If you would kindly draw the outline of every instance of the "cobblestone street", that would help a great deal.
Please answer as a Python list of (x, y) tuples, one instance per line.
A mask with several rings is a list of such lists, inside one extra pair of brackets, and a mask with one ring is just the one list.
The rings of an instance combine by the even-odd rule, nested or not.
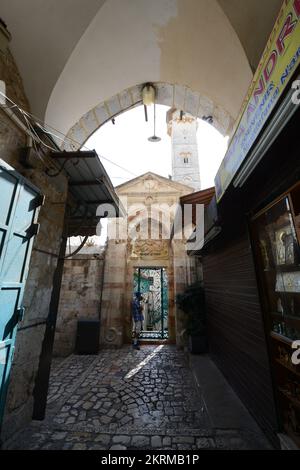
[(189, 366), (187, 354), (171, 346), (143, 346), (140, 351), (134, 351), (127, 346), (119, 350), (103, 350), (96, 356), (72, 356), (63, 360), (55, 359), (52, 366), (51, 381), (48, 399), (47, 418), (42, 422), (34, 422), (6, 445), (10, 449), (91, 449), (95, 450), (114, 449), (118, 450), (133, 449), (243, 449), (268, 448), (269, 445), (263, 435), (238, 429), (217, 429), (212, 425), (207, 407)]

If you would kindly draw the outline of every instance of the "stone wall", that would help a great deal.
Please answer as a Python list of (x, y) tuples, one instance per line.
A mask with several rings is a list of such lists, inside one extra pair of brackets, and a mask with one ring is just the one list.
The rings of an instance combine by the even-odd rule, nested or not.
[(106, 253), (103, 290), (101, 309), (100, 345), (113, 348), (122, 346), (124, 339), (124, 299), (126, 288), (126, 264), (127, 246), (126, 242), (114, 240), (109, 240)]
[[(199, 275), (196, 264), (197, 262), (196, 258), (188, 257), (185, 245), (179, 240), (172, 240), (173, 258), (174, 280), (174, 298), (176, 301), (176, 296), (183, 293), (187, 286), (199, 280)], [(185, 346), (186, 341), (184, 325), (184, 314), (175, 303), (174, 307), (175, 311), (176, 339), (177, 346), (181, 348)]]
[(4, 81), (6, 85), (6, 93), (8, 97), (26, 111), (30, 111), (30, 106), (24, 90), (22, 79), (19, 72), (16, 64), (10, 50), (8, 48), (5, 54), (0, 53), (0, 79)]
[(100, 304), (103, 274), (104, 254), (78, 254), (73, 257), (65, 259), (64, 270), (57, 321), (53, 355), (58, 356), (67, 356), (74, 352), (76, 339), (77, 325), (77, 320), (82, 319), (93, 319), (98, 320), (100, 313)]
[[(45, 203), (39, 214), (40, 231), (34, 243), (29, 272), (23, 304), (26, 308), (25, 318), (18, 328), (15, 352), (1, 437), (4, 440), (30, 420), (32, 415), (33, 401), (32, 397), (39, 360), (52, 289), (53, 275), (56, 268), (63, 226), (67, 192), (67, 179), (62, 175), (56, 178), (51, 178), (46, 175), (47, 157), (42, 155), (37, 169), (25, 169), (20, 162), (20, 149), (26, 145), (27, 141), (26, 134), (17, 127), (4, 112), (0, 109), (0, 157), (39, 188), (45, 196)], [(0, 79), (5, 80), (7, 87), (7, 94), (22, 107), (28, 110), (29, 105), (23, 89), (22, 81), (11, 53), (8, 51), (6, 55), (0, 54)]]

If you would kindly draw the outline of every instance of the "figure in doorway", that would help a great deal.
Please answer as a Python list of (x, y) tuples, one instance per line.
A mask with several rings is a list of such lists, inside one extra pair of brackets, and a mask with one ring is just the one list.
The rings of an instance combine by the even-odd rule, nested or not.
[(140, 344), (139, 340), (140, 334), (143, 329), (143, 323), (144, 319), (143, 312), (143, 307), (141, 301), (143, 300), (142, 296), (140, 292), (136, 292), (132, 303), (132, 314), (134, 326), (133, 333), (133, 348), (139, 350), (140, 348)]
[(144, 319), (143, 320), (143, 330), (148, 330), (149, 322), (149, 317), (148, 300), (149, 292), (143, 292), (142, 297), (141, 305)]

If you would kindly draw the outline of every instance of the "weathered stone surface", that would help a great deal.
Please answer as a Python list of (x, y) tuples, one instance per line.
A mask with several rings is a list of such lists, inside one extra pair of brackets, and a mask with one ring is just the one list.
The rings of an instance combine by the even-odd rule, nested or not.
[(79, 254), (74, 257), (65, 260), (61, 292), (57, 322), (54, 347), (54, 355), (63, 356), (67, 356), (74, 352), (75, 346), (78, 319), (93, 319), (97, 320), (99, 318), (100, 304), (100, 296), (102, 279), (103, 259), (96, 257), (92, 254)]
[(78, 443), (74, 444), (74, 445), (72, 449), (75, 450), (86, 450), (87, 448), (86, 444), (82, 443)]
[[(163, 232), (167, 236), (169, 225), (174, 219), (174, 209), (180, 197), (191, 192), (191, 187), (172, 181), (149, 172), (142, 176), (117, 187), (117, 192), (129, 215), (128, 219), (111, 220), (108, 226), (108, 242), (107, 246), (101, 312), (101, 336), (100, 343), (106, 347), (120, 347), (124, 339), (131, 342), (132, 328), (132, 319), (131, 308), (134, 268), (141, 266), (165, 267), (167, 272), (169, 291), (168, 333), (170, 340), (174, 341), (176, 336), (175, 325), (176, 306), (174, 300), (176, 293), (182, 292), (187, 282), (191, 282), (196, 279), (196, 271), (193, 267), (194, 261), (188, 258), (183, 240), (177, 240), (177, 244), (181, 245), (181, 250), (172, 250), (168, 239), (159, 239)], [(147, 226), (150, 208), (154, 211), (163, 210), (166, 222), (164, 227), (160, 226), (161, 233), (147, 240), (134, 240), (136, 226), (139, 220)], [(138, 217), (135, 216), (138, 207)], [(129, 233), (129, 240), (126, 239)]]
[(173, 438), (173, 442), (179, 444), (194, 444), (195, 437), (185, 436), (178, 436)]
[(19, 72), (11, 51), (7, 49), (6, 53), (1, 53), (0, 62), (0, 74), (1, 80), (4, 80), (6, 87), (6, 92), (9, 97), (16, 103), (26, 111), (30, 111), (30, 108), (28, 100), (25, 94), (22, 78)]
[(113, 443), (115, 444), (119, 444), (128, 445), (130, 441), (130, 436), (122, 435), (118, 435), (120, 436), (114, 436), (112, 440)]
[(105, 446), (109, 446), (108, 445), (110, 441), (110, 436), (107, 434), (100, 434), (102, 435), (98, 435), (95, 439), (95, 443), (96, 442)]
[(160, 448), (162, 444), (162, 440), (160, 436), (152, 436), (151, 439), (151, 447), (156, 448)]
[[(216, 430), (212, 428), (207, 416), (197, 411), (203, 407), (202, 398), (198, 391), (184, 353), (171, 346), (166, 346), (154, 355), (151, 361), (133, 375), (129, 381), (123, 378), (155, 350), (156, 346), (146, 346), (137, 352), (128, 347), (116, 351), (104, 350), (97, 356), (72, 356), (57, 365), (52, 371), (50, 389), (51, 393), (47, 422), (33, 423), (20, 434), (6, 447), (14, 449), (110, 449), (114, 450), (137, 449), (169, 449), (178, 450), (256, 448), (269, 448), (261, 436), (246, 435), (235, 430)], [(161, 382), (166, 385), (160, 393), (163, 406), (158, 414), (155, 403), (145, 403), (148, 394), (160, 387)], [(113, 406), (116, 412), (106, 424), (99, 423), (99, 416), (106, 418), (108, 408), (103, 407), (103, 403), (109, 403), (114, 394)], [(183, 413), (176, 422), (171, 419), (177, 416), (169, 416), (164, 412), (165, 408), (181, 408)], [(139, 399), (145, 402), (130, 412), (127, 402), (129, 396), (135, 404)], [(176, 389), (177, 398), (164, 394), (169, 388)], [(93, 403), (92, 408), (82, 411), (85, 403)], [(69, 426), (68, 421), (72, 416), (76, 421)], [(97, 402), (90, 399), (97, 396)], [(100, 407), (95, 410), (97, 403)], [(52, 401), (56, 394), (56, 400)]]
[(53, 434), (52, 437), (53, 440), (62, 440), (66, 438), (67, 434), (66, 432), (57, 432)]
[(134, 436), (132, 437), (131, 446), (134, 447), (144, 449), (148, 449), (150, 445), (150, 440), (148, 436)]
[(215, 446), (213, 439), (209, 438), (208, 438), (203, 437), (196, 440), (196, 445), (197, 449), (203, 449), (214, 448)]
[(169, 437), (163, 437), (162, 444), (165, 447), (169, 447), (171, 444), (171, 438)]
[[(28, 143), (26, 134), (15, 125), (1, 109), (0, 111), (0, 157), (39, 189), (45, 197), (45, 202), (39, 211), (38, 221), (40, 225), (40, 230), (34, 242), (29, 271), (23, 302), (26, 309), (24, 320), (20, 323), (16, 343), (16, 347), (11, 376), (1, 437), (4, 441), (15, 431), (30, 421), (32, 415), (33, 401), (32, 396), (45, 329), (44, 323), (49, 311), (49, 303), (52, 290), (53, 276), (56, 267), (61, 239), (67, 195), (67, 178), (62, 174), (55, 178), (48, 177), (45, 170), (50, 164), (50, 157), (40, 151), (41, 158), (36, 159), (34, 168), (25, 168), (20, 162), (20, 149), (25, 147)], [(0, 55), (0, 78), (5, 81), (8, 96), (25, 110), (29, 112), (29, 104), (24, 92), (22, 80), (10, 51)]]

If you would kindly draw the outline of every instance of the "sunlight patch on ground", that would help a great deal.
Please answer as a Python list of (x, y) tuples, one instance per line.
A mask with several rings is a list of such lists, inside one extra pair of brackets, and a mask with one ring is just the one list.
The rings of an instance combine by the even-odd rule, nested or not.
[(164, 345), (160, 345), (149, 355), (133, 369), (126, 374), (124, 378), (124, 380), (127, 380), (131, 378), (141, 370), (145, 365), (151, 361), (153, 357), (163, 349)]

